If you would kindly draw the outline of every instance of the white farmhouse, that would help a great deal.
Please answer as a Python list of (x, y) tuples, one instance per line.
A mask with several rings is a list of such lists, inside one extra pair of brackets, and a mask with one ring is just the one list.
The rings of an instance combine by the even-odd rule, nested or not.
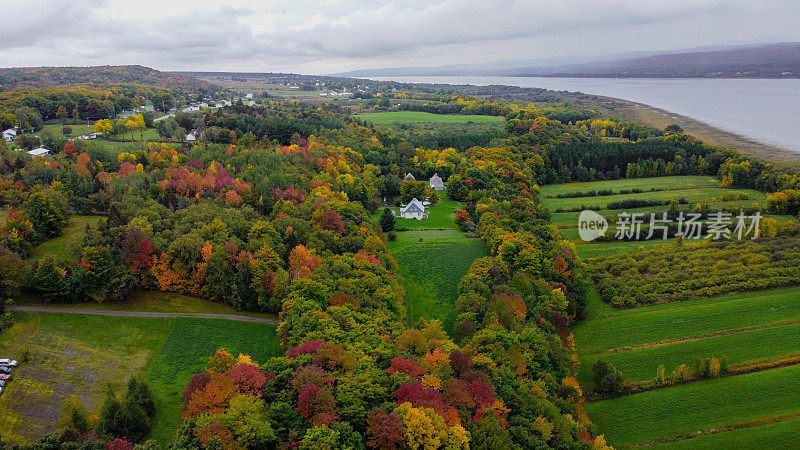
[(11, 128), (2, 132), (2, 138), (7, 142), (12, 142), (15, 140), (17, 136), (17, 132), (16, 128)]
[(420, 220), (427, 219), (428, 215), (425, 211), (425, 206), (417, 198), (413, 198), (408, 204), (400, 208), (400, 218), (415, 219)]
[(49, 150), (45, 148), (41, 147), (28, 151), (28, 154), (35, 157), (36, 156), (43, 156), (49, 154)]
[(430, 187), (435, 190), (443, 190), (445, 187), (442, 178), (438, 176), (438, 173), (435, 173), (430, 179)]
[(410, 173), (407, 173), (404, 178), (404, 180), (410, 180), (415, 181), (415, 177)]

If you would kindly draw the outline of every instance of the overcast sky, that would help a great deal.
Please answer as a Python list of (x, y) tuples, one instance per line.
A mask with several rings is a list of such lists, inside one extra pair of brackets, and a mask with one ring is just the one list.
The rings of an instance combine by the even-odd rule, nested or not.
[(0, 66), (138, 64), (165, 70), (249, 71), (253, 72), (282, 71), (323, 74), (354, 69), (407, 66), (422, 66), (518, 59), (593, 56), (642, 50), (672, 50), (710, 45), (800, 41), (800, 0), (539, 0), (515, 1), (475, 0), (405, 0), (390, 1), (316, 0), (220, 0), (2, 0), (0, 11)]

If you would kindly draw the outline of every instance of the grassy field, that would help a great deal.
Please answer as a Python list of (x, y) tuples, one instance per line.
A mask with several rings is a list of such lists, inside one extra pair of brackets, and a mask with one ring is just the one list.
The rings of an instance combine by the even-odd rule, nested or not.
[[(755, 420), (763, 420), (776, 416), (800, 411), (800, 383), (796, 382), (800, 374), (800, 364), (776, 369), (692, 383), (591, 403), (586, 406), (586, 412), (613, 446), (620, 447), (641, 444)], [(757, 427), (747, 430), (759, 433)]]
[(470, 122), (479, 123), (502, 122), (503, 118), (498, 116), (476, 115), (435, 114), (425, 112), (409, 111), (401, 111), (397, 112), (385, 112), (361, 114), (354, 116), (358, 118), (374, 124), (413, 123), (428, 123), (432, 122), (439, 123), (463, 123)]
[[(205, 299), (176, 293), (148, 290), (138, 290), (125, 300), (100, 303), (92, 302), (52, 304), (46, 306), (56, 306), (69, 309), (92, 309), (114, 311), (134, 311), (168, 313), (195, 313), (226, 314), (253, 317), (276, 317), (270, 314), (247, 311), (240, 311), (227, 304), (209, 301)], [(13, 304), (17, 305), (42, 305), (46, 304), (40, 299), (29, 294), (20, 296)]]
[(731, 430), (657, 445), (649, 448), (661, 450), (710, 450), (740, 448), (758, 448), (763, 450), (796, 448), (798, 441), (800, 435), (800, 417), (757, 426)]
[(70, 246), (73, 242), (80, 241), (85, 231), (86, 226), (96, 224), (103, 216), (85, 216), (77, 215), (69, 218), (67, 225), (64, 229), (61, 236), (51, 239), (39, 245), (33, 250), (32, 258), (40, 258), (48, 254), (53, 256), (57, 259), (64, 259), (69, 256)]
[[(473, 261), (488, 254), (483, 242), (477, 239), (466, 238), (463, 233), (455, 230), (419, 232), (412, 231), (398, 233), (398, 240), (390, 243), (390, 250), (397, 260), (402, 283), (405, 289), (409, 324), (414, 324), (421, 318), (442, 320), (447, 331), (451, 330), (453, 325), (453, 305), (458, 298), (457, 287), (459, 282), (466, 273)], [(413, 234), (414, 237), (406, 238), (405, 234)]]
[[(400, 230), (411, 229), (452, 229), (455, 227), (454, 223), (455, 211), (464, 207), (461, 203), (449, 199), (445, 197), (445, 191), (440, 191), (440, 200), (432, 207), (425, 208), (429, 215), (427, 219), (423, 220), (396, 218), (395, 229)], [(379, 208), (373, 215), (373, 220), (377, 223), (384, 208)], [(393, 207), (392, 209), (399, 215), (399, 208)]]
[(151, 437), (163, 445), (168, 444), (179, 420), (183, 389), (193, 373), (201, 371), (210, 356), (218, 347), (224, 347), (234, 354), (249, 353), (257, 362), (280, 353), (274, 326), (222, 320), (177, 318), (171, 319), (117, 317), (43, 313), (37, 314), (17, 313), (15, 326), (3, 333), (0, 343), (0, 351), (4, 356), (20, 360), (20, 365), (0, 398), (0, 432), (5, 440), (12, 442), (26, 441), (40, 437), (53, 429), (65, 397), (74, 394), (78, 395), (90, 411), (96, 413), (102, 401), (104, 391), (109, 384), (119, 392), (129, 376), (138, 376), (147, 381), (154, 394), (157, 410)]
[(683, 176), (625, 179), (589, 182), (581, 182), (547, 185), (540, 186), (540, 192), (542, 196), (548, 198), (560, 195), (609, 189), (616, 193), (621, 190), (638, 188), (645, 190), (655, 189), (660, 190), (688, 189), (712, 187), (720, 187), (720, 182), (716, 177), (705, 175)]
[(765, 198), (764, 193), (748, 189), (735, 189), (720, 187), (702, 187), (704, 188), (678, 189), (635, 193), (588, 197), (562, 198), (543, 198), (541, 202), (552, 211), (564, 210), (569, 211), (577, 208), (586, 209), (605, 210), (611, 202), (615, 202), (631, 200), (649, 200), (668, 201), (684, 199), (692, 206), (698, 203), (715, 203), (723, 200), (723, 195), (733, 195), (732, 200), (746, 200), (751, 203), (755, 202), (762, 204)]
[[(70, 137), (74, 137), (94, 132), (93, 126), (85, 125), (65, 125), (65, 127), (72, 127), (72, 132), (66, 135)], [(44, 125), (42, 131), (48, 131), (53, 134), (58, 136), (62, 134), (60, 124), (52, 124), (48, 125)]]

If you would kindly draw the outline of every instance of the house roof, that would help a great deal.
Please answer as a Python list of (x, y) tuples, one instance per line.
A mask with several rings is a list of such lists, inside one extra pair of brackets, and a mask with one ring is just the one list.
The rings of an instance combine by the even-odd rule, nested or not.
[(444, 186), (442, 178), (438, 176), (438, 173), (435, 173), (430, 179), (430, 183), (431, 187), (438, 188), (436, 187), (441, 187), (443, 188)]
[(33, 156), (38, 156), (46, 154), (50, 153), (49, 152), (49, 150), (45, 148), (42, 147), (31, 150), (27, 153)]
[(13, 128), (11, 128), (6, 130), (5, 130), (1, 133), (4, 135), (10, 134), (11, 135), (17, 135), (17, 130)]
[(407, 212), (412, 213), (418, 212), (420, 213), (424, 213), (425, 207), (417, 198), (413, 198), (405, 207), (400, 208), (401, 215)]
[(415, 178), (411, 173), (407, 173), (404, 179), (407, 180), (415, 180)]

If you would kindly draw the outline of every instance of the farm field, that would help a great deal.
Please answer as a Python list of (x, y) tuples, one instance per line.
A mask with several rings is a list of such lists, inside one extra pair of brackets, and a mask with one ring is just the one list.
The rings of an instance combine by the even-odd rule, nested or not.
[(600, 181), (588, 182), (580, 182), (546, 185), (540, 186), (540, 192), (543, 197), (547, 198), (582, 192), (596, 191), (608, 189), (616, 193), (621, 190), (638, 188), (648, 191), (652, 189), (661, 190), (690, 189), (713, 187), (720, 187), (720, 182), (716, 177), (708, 175), (690, 175), (688, 176), (656, 177), (650, 178), (636, 178)]
[[(741, 375), (702, 381), (590, 403), (586, 408), (586, 412), (606, 437), (610, 445), (620, 448), (638, 444), (650, 443), (696, 432), (701, 432), (752, 421), (767, 420), (772, 417), (800, 412), (800, 385), (796, 381), (800, 373), (800, 365), (786, 367)], [(761, 433), (758, 427), (740, 431), (744, 434), (748, 432)]]
[[(661, 201), (668, 201), (684, 199), (692, 206), (698, 203), (740, 200), (746, 200), (751, 203), (755, 202), (761, 204), (765, 198), (765, 194), (754, 190), (746, 189), (736, 189), (721, 187), (704, 187), (702, 188), (677, 189), (636, 193), (586, 197), (562, 198), (543, 198), (541, 202), (552, 211), (570, 211), (576, 209), (594, 209), (605, 210), (610, 203), (630, 200)], [(727, 195), (730, 200), (723, 200), (723, 195)]]
[(656, 445), (649, 448), (661, 450), (713, 450), (729, 448), (757, 448), (765, 450), (772, 449), (783, 449), (792, 448), (797, 445), (797, 438), (800, 434), (800, 418), (795, 418), (752, 427), (748, 427), (715, 433), (688, 439)]
[(32, 253), (32, 258), (40, 258), (48, 254), (52, 256), (56, 259), (63, 259), (67, 258), (72, 242), (80, 241), (84, 233), (87, 225), (94, 225), (104, 216), (96, 216), (76, 215), (70, 217), (66, 226), (63, 230), (62, 235), (44, 242), (37, 246)]
[(224, 347), (233, 354), (248, 353), (259, 362), (280, 353), (274, 326), (214, 319), (173, 318), (169, 319), (93, 316), (50, 313), (25, 314), (17, 312), (15, 325), (4, 333), (0, 345), (0, 352), (21, 362), (0, 398), (0, 433), (6, 441), (17, 442), (38, 438), (52, 430), (59, 416), (64, 397), (76, 394), (92, 413), (97, 413), (108, 384), (120, 393), (129, 376), (138, 376), (147, 381), (154, 395), (157, 410), (150, 437), (162, 445), (168, 444), (179, 421), (183, 389), (193, 373), (201, 371), (211, 354), (219, 347)]
[(385, 112), (361, 114), (354, 116), (360, 119), (375, 124), (412, 123), (428, 123), (432, 122), (439, 123), (462, 123), (471, 122), (480, 123), (501, 122), (505, 119), (499, 116), (475, 115), (437, 114), (414, 111), (399, 111), (397, 112)]

